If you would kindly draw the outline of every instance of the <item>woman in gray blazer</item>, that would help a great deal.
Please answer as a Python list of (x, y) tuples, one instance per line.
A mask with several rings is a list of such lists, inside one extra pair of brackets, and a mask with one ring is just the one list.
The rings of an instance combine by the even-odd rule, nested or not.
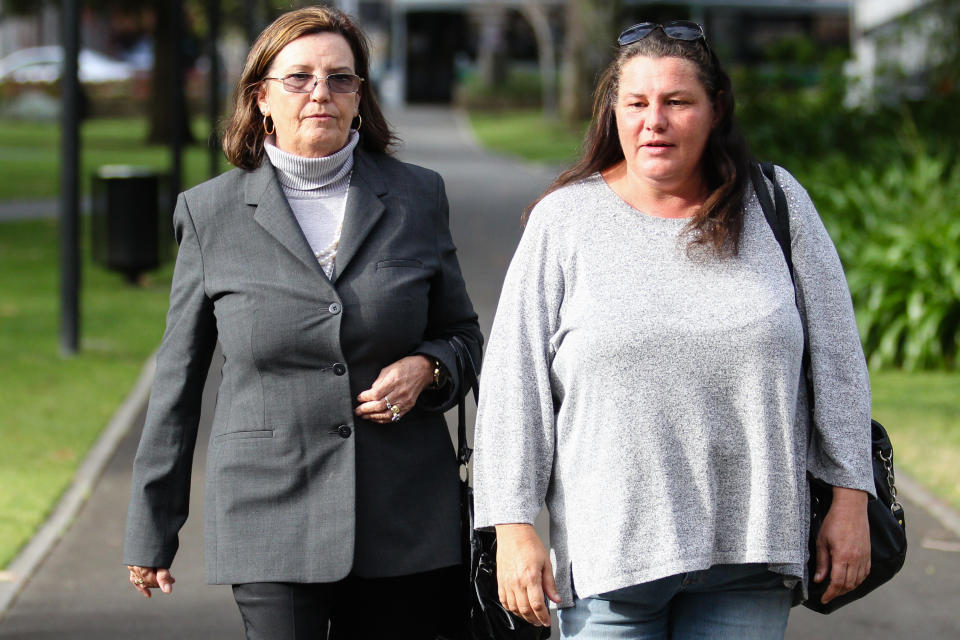
[[(187, 511), (191, 467), (204, 381), (217, 341), (223, 352), (222, 375), (207, 462), (205, 552), (208, 583), (232, 584), (249, 638), (326, 638), (329, 626), (337, 638), (381, 637), (403, 629), (407, 637), (433, 638), (457, 625), (460, 571), (457, 464), (442, 413), (463, 393), (449, 339), (458, 335), (478, 359), (483, 341), (460, 271), (449, 229), (445, 188), (437, 173), (395, 160), (386, 153), (394, 139), (367, 80), (368, 52), (365, 37), (345, 15), (331, 8), (311, 7), (282, 15), (262, 33), (251, 50), (236, 92), (235, 112), (225, 134), (224, 150), (236, 169), (180, 194), (174, 216), (179, 249), (165, 334), (157, 358), (157, 373), (134, 469), (124, 557), (133, 585), (148, 598), (153, 587), (169, 594), (174, 580), (170, 571)], [(430, 594), (431, 608), (424, 610), (424, 593)]]

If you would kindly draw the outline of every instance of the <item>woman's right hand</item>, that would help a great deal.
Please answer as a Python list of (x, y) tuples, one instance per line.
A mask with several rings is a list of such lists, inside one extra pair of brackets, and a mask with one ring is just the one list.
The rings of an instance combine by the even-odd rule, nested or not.
[(500, 602), (510, 612), (537, 626), (550, 626), (550, 614), (544, 595), (558, 604), (560, 599), (548, 553), (532, 525), (528, 524), (502, 524), (496, 526), (497, 542), (497, 579)]
[(172, 587), (175, 580), (167, 568), (157, 568), (128, 565), (128, 569), (130, 573), (129, 578), (132, 585), (146, 597), (151, 598), (151, 588), (160, 588), (164, 594), (168, 594), (172, 593)]

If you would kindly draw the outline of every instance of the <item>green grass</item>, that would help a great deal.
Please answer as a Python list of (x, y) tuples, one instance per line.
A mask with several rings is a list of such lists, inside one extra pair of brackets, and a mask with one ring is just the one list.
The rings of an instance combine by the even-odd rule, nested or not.
[(552, 165), (563, 166), (571, 164), (578, 156), (586, 125), (581, 128), (572, 129), (560, 121), (553, 121), (544, 119), (540, 110), (512, 110), (511, 111), (469, 112), (470, 121), (476, 135), (482, 145), (488, 149), (516, 156), (528, 161)]
[(67, 359), (59, 355), (58, 314), (57, 229), (53, 220), (0, 223), (0, 404), (3, 408), (0, 432), (0, 565), (4, 568), (45, 517), (70, 482), (80, 462), (133, 385), (144, 362), (161, 339), (172, 269), (168, 266), (152, 273), (144, 287), (129, 287), (120, 276), (84, 261), (81, 292), (82, 334), (81, 354)]
[(894, 446), (896, 467), (902, 469), (956, 509), (960, 509), (960, 386), (960, 372), (929, 372), (876, 371), (871, 373), (873, 396), (874, 417), (887, 428)]
[[(53, 221), (0, 223), (0, 401), (3, 407), (0, 435), (0, 565), (5, 566), (36, 529), (71, 480), (78, 465), (130, 389), (145, 359), (160, 341), (168, 298), (171, 267), (155, 272), (144, 287), (132, 288), (121, 277), (84, 261), (81, 300), (81, 354), (68, 359), (59, 356), (58, 323), (57, 228)], [(59, 131), (58, 124), (0, 120), (0, 199), (54, 198), (59, 192)], [(89, 120), (81, 129), (81, 188), (88, 191), (92, 172), (105, 164), (134, 164), (166, 170), (170, 164), (167, 147), (144, 145), (148, 122), (143, 118)], [(190, 186), (207, 178), (208, 153), (201, 144), (184, 150), (184, 186)], [(198, 119), (193, 126), (199, 140), (207, 136), (206, 124)]]
[[(6, 119), (0, 121), (0, 193), (0, 199), (54, 198), (59, 193), (59, 126), (55, 123), (26, 122)], [(81, 190), (89, 191), (90, 177), (100, 166), (110, 164), (130, 164), (151, 167), (165, 172), (170, 163), (168, 147), (144, 145), (148, 123), (145, 118), (91, 119), (84, 123), (81, 130)], [(208, 177), (208, 152), (204, 145), (197, 144), (184, 149), (184, 185), (197, 184)], [(193, 131), (199, 140), (205, 140), (209, 130), (205, 120), (199, 119), (193, 123)], [(221, 170), (228, 168), (226, 160), (221, 156)]]

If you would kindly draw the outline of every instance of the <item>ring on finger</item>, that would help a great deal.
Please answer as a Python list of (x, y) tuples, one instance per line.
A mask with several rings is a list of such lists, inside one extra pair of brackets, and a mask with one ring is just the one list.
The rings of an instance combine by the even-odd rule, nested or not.
[(391, 422), (396, 422), (400, 420), (401, 416), (400, 414), (401, 410), (399, 404), (394, 404), (389, 407), (393, 415), (391, 417)]
[(137, 586), (139, 586), (144, 584), (144, 580), (141, 578), (137, 578), (132, 582)]

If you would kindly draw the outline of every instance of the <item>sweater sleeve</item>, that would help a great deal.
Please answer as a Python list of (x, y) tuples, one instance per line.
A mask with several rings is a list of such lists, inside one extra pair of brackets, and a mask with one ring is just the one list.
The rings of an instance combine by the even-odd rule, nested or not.
[(474, 474), (475, 486), (475, 525), (479, 528), (508, 523), (534, 523), (545, 499), (552, 472), (555, 442), (555, 399), (551, 381), (551, 367), (554, 351), (551, 341), (558, 329), (560, 305), (563, 299), (564, 279), (556, 246), (551, 237), (549, 202), (545, 200), (534, 210), (508, 269), (495, 317), (485, 358), (476, 426)]
[(804, 322), (809, 349), (814, 409), (807, 463), (810, 474), (832, 485), (863, 490), (874, 496), (870, 456), (871, 438), (871, 398), (868, 372), (860, 341), (848, 285), (836, 250), (806, 190), (786, 171), (778, 168), (778, 179), (789, 202), (792, 254), (799, 305)]

